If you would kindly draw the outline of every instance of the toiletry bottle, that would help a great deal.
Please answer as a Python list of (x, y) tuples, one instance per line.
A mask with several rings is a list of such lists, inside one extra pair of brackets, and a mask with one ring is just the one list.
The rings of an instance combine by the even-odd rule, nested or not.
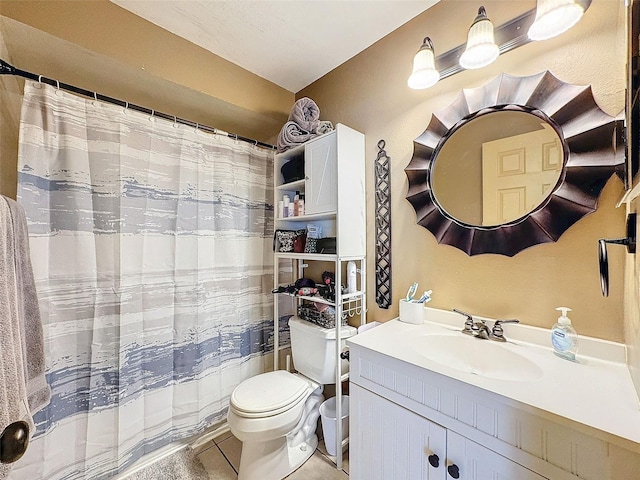
[(298, 213), (301, 217), (302, 216), (305, 214), (304, 199), (304, 194), (300, 194), (300, 197), (298, 203)]
[(571, 320), (567, 316), (567, 312), (572, 310), (570, 308), (564, 307), (559, 307), (555, 309), (562, 312), (562, 313), (553, 327), (551, 331), (551, 339), (555, 354), (560, 357), (568, 360), (575, 361), (575, 356), (578, 349), (578, 336), (571, 324)]
[(356, 268), (356, 263), (353, 261), (349, 261), (347, 264), (347, 293), (355, 293), (357, 289)]
[(293, 215), (296, 216), (300, 215), (299, 214), (298, 208), (299, 204), (300, 192), (298, 191), (296, 191), (296, 193), (294, 197), (293, 206), (294, 211)]
[(283, 198), (283, 218), (289, 217), (290, 215), (290, 211), (291, 207), (290, 203), (290, 199), (289, 195), (284, 195)]

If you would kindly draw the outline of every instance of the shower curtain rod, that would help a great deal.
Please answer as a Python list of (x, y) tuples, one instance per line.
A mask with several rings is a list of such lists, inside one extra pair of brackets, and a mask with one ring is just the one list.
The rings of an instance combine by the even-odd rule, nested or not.
[(0, 59), (0, 75), (13, 75), (48, 84), (60, 89), (85, 96), (91, 98), (134, 110), (177, 123), (189, 126), (218, 135), (224, 135), (235, 140), (239, 140), (259, 146), (275, 150), (276, 146), (221, 130), (178, 117), (124, 101), (61, 82), (56, 80), (19, 69)]

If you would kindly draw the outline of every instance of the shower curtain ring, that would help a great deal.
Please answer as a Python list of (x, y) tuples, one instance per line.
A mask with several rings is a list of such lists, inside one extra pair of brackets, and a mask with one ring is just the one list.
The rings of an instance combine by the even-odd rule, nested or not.
[(129, 105), (128, 101), (125, 101), (125, 108), (123, 110), (124, 113), (126, 114), (128, 110), (129, 106)]
[(94, 92), (94, 101), (91, 103), (95, 106), (99, 105), (98, 104), (97, 92)]
[(155, 114), (155, 110), (153, 108), (151, 111), (151, 116), (149, 118), (150, 121), (153, 122), (155, 121), (154, 114)]
[(57, 96), (61, 95), (60, 84), (60, 83), (57, 79), (56, 81), (56, 89), (55, 93)]
[(194, 130), (195, 133), (198, 133), (199, 124), (200, 123), (196, 122)]
[(173, 126), (174, 128), (178, 128), (177, 119), (177, 118), (174, 114), (174, 121)]
[(38, 85), (36, 85), (36, 88), (41, 89), (42, 87), (42, 75), (39, 75), (38, 78)]

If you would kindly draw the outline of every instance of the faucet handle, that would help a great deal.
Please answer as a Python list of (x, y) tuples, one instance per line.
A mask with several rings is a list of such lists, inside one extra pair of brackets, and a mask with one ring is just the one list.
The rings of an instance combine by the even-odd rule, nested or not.
[(491, 336), (492, 339), (498, 341), (505, 342), (504, 333), (502, 326), (502, 324), (509, 323), (519, 323), (519, 319), (509, 319), (507, 320), (496, 320), (493, 326)]
[(471, 315), (465, 312), (461, 311), (457, 309), (453, 309), (453, 311), (466, 317), (465, 323), (462, 332), (463, 333), (469, 334), (473, 334), (473, 331), (472, 331), (474, 323), (473, 318)]

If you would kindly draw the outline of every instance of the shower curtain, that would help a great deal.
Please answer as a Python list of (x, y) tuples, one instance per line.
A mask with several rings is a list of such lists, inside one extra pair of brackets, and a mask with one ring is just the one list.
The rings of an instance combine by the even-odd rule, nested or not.
[(274, 154), (269, 150), (102, 102), (88, 100), (37, 82), (26, 82), (20, 130), (18, 199), (28, 215), (32, 258), (43, 321), (48, 380), (53, 392), (50, 405), (36, 415), (37, 432), (24, 458), (15, 465), (11, 480), (108, 479), (142, 456), (172, 442), (195, 435), (225, 417), (230, 393), (240, 381), (262, 371), (262, 356), (273, 324), (271, 235), (273, 230), (272, 182)]

